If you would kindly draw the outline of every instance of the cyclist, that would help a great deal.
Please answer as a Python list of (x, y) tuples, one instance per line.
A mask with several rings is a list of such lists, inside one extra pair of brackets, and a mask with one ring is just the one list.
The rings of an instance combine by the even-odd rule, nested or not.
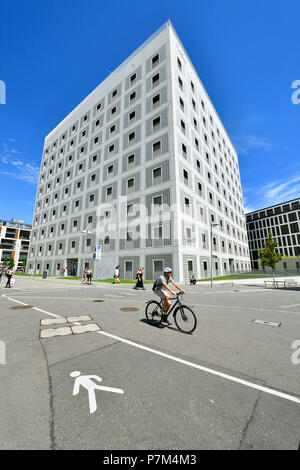
[(169, 291), (172, 295), (176, 296), (176, 292), (174, 292), (168, 285), (170, 281), (174, 286), (176, 288), (185, 295), (185, 291), (176, 283), (172, 277), (172, 269), (169, 267), (165, 267), (163, 274), (155, 282), (153, 286), (153, 290), (156, 295), (160, 297), (163, 301), (163, 308), (164, 314), (161, 321), (166, 321), (166, 315), (171, 305), (170, 300), (170, 294), (166, 291)]

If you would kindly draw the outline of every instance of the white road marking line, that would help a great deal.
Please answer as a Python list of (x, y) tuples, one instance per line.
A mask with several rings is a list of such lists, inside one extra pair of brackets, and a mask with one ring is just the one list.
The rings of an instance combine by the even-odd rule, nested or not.
[(299, 302), (298, 304), (293, 304), (281, 306), (278, 308), (289, 308), (296, 307), (300, 306)]
[(44, 310), (40, 309), (36, 307), (33, 307), (33, 309), (38, 311), (49, 315), (57, 318), (62, 318), (61, 316), (54, 314), (51, 313)]
[(27, 304), (22, 302), (11, 298), (6, 296), (7, 295), (2, 295), (2, 296), (7, 298), (7, 299), (17, 303), (25, 306), (29, 304)]
[(226, 379), (235, 382), (264, 392), (300, 404), (300, 398), (290, 395), (265, 387), (243, 380), (233, 376), (228, 375), (218, 371), (204, 367), (199, 365), (176, 357), (139, 344), (122, 338), (103, 331), (100, 331), (96, 333), (112, 338), (140, 349), (144, 350), (165, 358), (170, 359), (174, 361), (197, 369)]
[[(159, 356), (167, 358), (179, 363), (183, 364), (226, 379), (264, 392), (296, 403), (300, 404), (300, 398), (290, 395), (265, 387), (240, 379), (239, 378), (222, 373), (213, 369), (210, 369), (199, 365), (176, 357), (139, 344), (132, 341), (128, 340), (122, 338), (103, 331), (98, 331), (97, 334), (101, 334), (103, 335), (143, 350), (150, 352)], [(43, 310), (36, 307), (32, 308), (36, 310), (58, 318), (62, 318), (62, 317)], [(14, 299), (8, 298), (10, 300), (15, 301)], [(2, 296), (6, 297), (5, 295)]]

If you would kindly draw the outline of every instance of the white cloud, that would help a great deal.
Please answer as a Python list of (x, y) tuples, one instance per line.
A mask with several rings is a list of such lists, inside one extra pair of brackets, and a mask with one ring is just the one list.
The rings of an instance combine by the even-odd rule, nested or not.
[(248, 199), (245, 203), (245, 212), (249, 211), (248, 212), (270, 206), (282, 203), (293, 199), (300, 198), (300, 174), (294, 175), (290, 177), (285, 179), (277, 179), (270, 182), (260, 187), (251, 193), (253, 197), (249, 198), (249, 190), (247, 193), (247, 199)]
[[(21, 153), (18, 149), (13, 148), (4, 141), (2, 144), (2, 149), (0, 152), (0, 163), (2, 163), (2, 169), (0, 165), (0, 174), (9, 177), (27, 182), (33, 184), (37, 184), (39, 175), (40, 169), (34, 162), (28, 162), (28, 159), (21, 158)], [(10, 137), (9, 142), (15, 142), (15, 140)]]
[(261, 137), (254, 135), (240, 135), (233, 138), (233, 143), (236, 150), (238, 154), (248, 154), (248, 152), (252, 149), (258, 149), (269, 150), (272, 146), (273, 148), (273, 143), (269, 140), (267, 138)]

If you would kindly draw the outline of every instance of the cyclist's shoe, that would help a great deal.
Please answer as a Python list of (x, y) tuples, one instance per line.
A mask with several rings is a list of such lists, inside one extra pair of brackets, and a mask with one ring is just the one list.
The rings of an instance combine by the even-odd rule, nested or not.
[(169, 325), (172, 324), (168, 321), (168, 317), (167, 314), (162, 314), (161, 317), (161, 322)]

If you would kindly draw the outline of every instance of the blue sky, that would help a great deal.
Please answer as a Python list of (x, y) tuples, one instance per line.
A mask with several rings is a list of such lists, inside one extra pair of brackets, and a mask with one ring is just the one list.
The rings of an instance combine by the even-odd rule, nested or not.
[(299, 59), (300, 29), (300, 2), (296, 0), (226, 0), (203, 1), (153, 0), (149, 2), (139, 0), (106, 2), (98, 0), (72, 0), (14, 1), (2, 1), (0, 11), (0, 80), (6, 83), (6, 104), (0, 104), (0, 179), (1, 183), (0, 218), (20, 217), (31, 224), (44, 137), (78, 104), (165, 21), (170, 18), (234, 144), (238, 153), (246, 210), (252, 210), (300, 196), (300, 149), (299, 142), (300, 104), (292, 103), (292, 82), (300, 80)]

